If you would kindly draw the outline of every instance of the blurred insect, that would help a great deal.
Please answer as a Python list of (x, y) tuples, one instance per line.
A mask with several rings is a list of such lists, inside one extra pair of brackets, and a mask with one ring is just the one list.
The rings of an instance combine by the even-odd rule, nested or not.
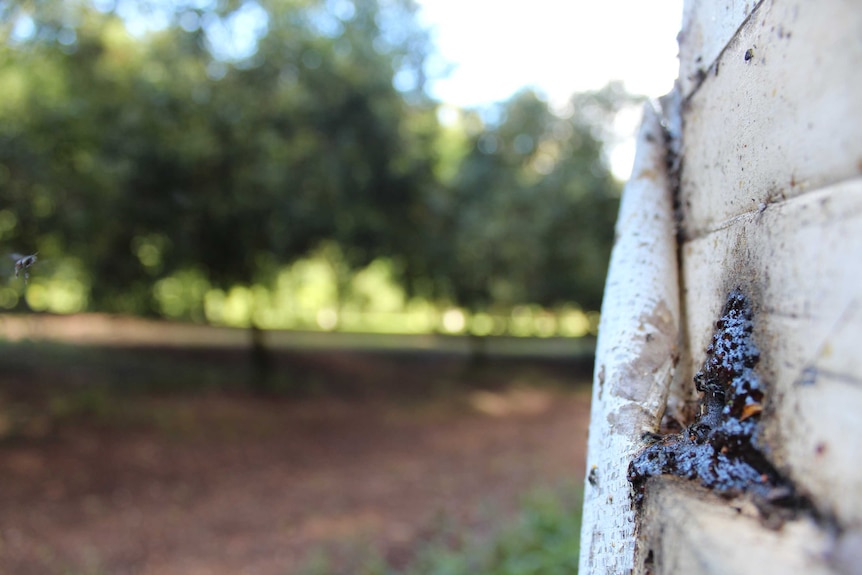
[(30, 255), (12, 254), (9, 256), (15, 260), (14, 268), (15, 276), (17, 279), (22, 272), (23, 274), (25, 285), (29, 278), (29, 269), (36, 263), (38, 252)]

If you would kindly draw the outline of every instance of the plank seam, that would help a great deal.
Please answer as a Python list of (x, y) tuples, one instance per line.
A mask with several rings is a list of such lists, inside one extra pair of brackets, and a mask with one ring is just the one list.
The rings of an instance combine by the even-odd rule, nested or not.
[(788, 197), (781, 195), (768, 198), (766, 202), (760, 202), (756, 209), (746, 211), (724, 220), (711, 228), (687, 234), (682, 239), (682, 243), (687, 243), (705, 238), (712, 234), (728, 229), (741, 222), (750, 223), (760, 218), (770, 208), (791, 205), (795, 202), (810, 199), (811, 195), (819, 192), (823, 192), (831, 188), (854, 182), (862, 183), (862, 177), (855, 175), (842, 178), (836, 178), (814, 188), (806, 190), (800, 194)]
[[(767, 0), (758, 0), (752, 10), (740, 24), (728, 41), (707, 68), (698, 68), (697, 81), (693, 89), (689, 93), (684, 95), (683, 104), (687, 108), (689, 100), (697, 93), (709, 77), (710, 73), (714, 71), (720, 65), (718, 64), (728, 49), (733, 43), (741, 31), (748, 23), (766, 1)], [(680, 68), (680, 74), (683, 69)]]

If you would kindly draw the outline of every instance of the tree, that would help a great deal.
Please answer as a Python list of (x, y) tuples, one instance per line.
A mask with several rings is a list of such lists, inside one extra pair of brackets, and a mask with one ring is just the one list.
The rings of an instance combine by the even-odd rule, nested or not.
[(552, 306), (574, 301), (586, 309), (598, 309), (613, 236), (613, 224), (618, 206), (619, 186), (608, 169), (599, 128), (624, 104), (633, 100), (613, 85), (602, 91), (573, 97), (569, 113), (555, 114), (544, 101), (531, 91), (521, 92), (500, 107), (501, 120), (473, 133), (470, 150), (453, 182), (448, 200), (445, 233), (451, 239), (445, 252), (436, 252), (438, 288), (460, 305), (476, 310), (530, 303)]
[[(292, 262), (326, 240), (340, 243), (349, 266), (358, 267), (381, 255), (398, 255), (410, 242), (433, 178), (434, 106), (422, 96), (422, 66), (428, 42), (416, 24), (410, 0), (374, 1), (320, 2), (230, 2), (203, 9), (184, 4), (145, 4), (171, 24), (138, 38), (117, 13), (101, 13), (88, 3), (43, 2), (4, 13), (3, 77), (18, 79), (20, 95), (3, 109), (0, 160), (10, 185), (4, 208), (14, 211), (17, 224), (6, 239), (49, 255), (79, 261), (91, 283), (91, 308), (147, 314), (156, 311), (151, 288), (158, 279), (186, 270), (217, 286), (264, 281), (278, 265)], [(254, 45), (244, 50), (225, 40), (241, 17), (256, 20)], [(19, 33), (23, 22), (33, 28), (28, 34)], [(131, 4), (119, 2), (117, 12)]]
[[(475, 113), (465, 112), (467, 151), (460, 163), (458, 145), (444, 150), (435, 105), (424, 96), (424, 60), (429, 48), (427, 36), (417, 25), (411, 0), (230, 1), (210, 4), (118, 1), (113, 11), (100, 11), (91, 1), (47, 0), (0, 9), (0, 184), (4, 185), (2, 239), (19, 251), (72, 263), (89, 289), (90, 309), (141, 314), (161, 312), (155, 293), (177, 278), (194, 303), (180, 312), (189, 318), (203, 319), (203, 295), (209, 288), (268, 283), (279, 269), (323, 246), (336, 246), (342, 278), (377, 258), (390, 258), (394, 274), (414, 293), (449, 300), (475, 310), (529, 303), (551, 306), (574, 300), (586, 309), (598, 309), (619, 191), (603, 157), (603, 125), (629, 98), (616, 87), (575, 97), (568, 113), (554, 112), (535, 93), (522, 92), (500, 107), (500, 118), (483, 126)], [(130, 33), (144, 21), (150, 31)]]

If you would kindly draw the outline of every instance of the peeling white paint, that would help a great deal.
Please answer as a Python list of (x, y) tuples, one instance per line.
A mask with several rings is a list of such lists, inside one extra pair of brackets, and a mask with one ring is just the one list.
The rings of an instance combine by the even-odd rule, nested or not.
[(664, 138), (659, 115), (649, 104), (645, 109), (632, 176), (624, 191), (616, 230), (617, 234), (607, 281), (598, 338), (587, 464), (587, 475), (581, 545), (580, 573), (610, 575), (630, 572), (633, 566), (635, 546), (635, 516), (631, 504), (631, 489), (625, 475), (632, 455), (642, 447), (641, 435), (647, 431), (656, 431), (665, 405), (678, 345), (679, 303), (675, 231), (670, 189), (667, 178)]

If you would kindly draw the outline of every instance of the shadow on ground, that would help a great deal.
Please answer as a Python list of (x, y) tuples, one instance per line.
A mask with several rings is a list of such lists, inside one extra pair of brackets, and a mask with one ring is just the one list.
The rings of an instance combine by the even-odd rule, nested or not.
[(460, 356), (419, 352), (311, 350), (278, 352), (272, 355), (266, 385), (261, 386), (244, 350), (98, 348), (22, 343), (2, 345), (0, 418), (0, 565), (16, 575), (71, 574), (151, 575), (251, 573), (265, 575), (299, 573), (311, 556), (328, 555), (335, 572), (350, 572), (361, 550), (372, 549), (394, 568), (410, 564), (419, 548), (455, 525), (478, 534), (489, 533), (515, 513), (521, 496), (533, 488), (582, 479), (588, 411), (588, 367), (579, 361), (492, 358), (478, 365)]

